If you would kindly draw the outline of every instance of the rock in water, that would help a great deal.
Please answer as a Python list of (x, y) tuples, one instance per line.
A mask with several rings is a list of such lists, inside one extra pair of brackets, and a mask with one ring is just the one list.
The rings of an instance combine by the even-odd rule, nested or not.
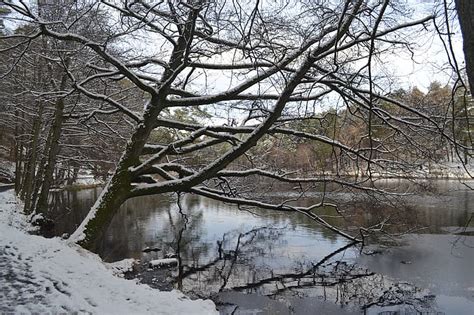
[(162, 268), (173, 267), (178, 265), (178, 260), (175, 258), (165, 258), (163, 259), (159, 259), (150, 261), (149, 263), (149, 267), (152, 268)]

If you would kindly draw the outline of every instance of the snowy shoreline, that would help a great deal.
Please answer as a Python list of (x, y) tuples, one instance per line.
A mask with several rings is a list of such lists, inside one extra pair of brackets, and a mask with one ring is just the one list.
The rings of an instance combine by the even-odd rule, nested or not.
[(162, 292), (131, 280), (126, 280), (114, 275), (112, 270), (103, 263), (99, 256), (59, 238), (48, 239), (27, 233), (31, 228), (21, 211), (21, 203), (14, 194), (13, 190), (0, 192), (0, 278), (2, 285), (0, 289), (0, 313), (68, 313), (75, 312), (97, 314), (218, 314), (213, 302), (209, 300), (191, 300), (179, 291)]

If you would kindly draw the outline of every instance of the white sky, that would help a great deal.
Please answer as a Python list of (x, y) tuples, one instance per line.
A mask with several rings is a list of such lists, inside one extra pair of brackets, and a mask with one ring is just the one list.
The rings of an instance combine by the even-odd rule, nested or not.
[[(435, 32), (431, 32), (431, 34), (426, 34), (422, 37), (416, 39), (419, 46), (414, 50), (413, 61), (411, 54), (407, 52), (403, 54), (389, 56), (384, 62), (389, 69), (396, 78), (401, 87), (408, 88), (416, 86), (422, 90), (426, 90), (431, 82), (438, 81), (442, 84), (449, 83), (452, 79), (452, 69), (447, 66), (448, 60), (441, 40)], [(440, 0), (404, 0), (414, 8), (414, 17), (419, 18), (425, 16), (442, 9)], [(452, 30), (453, 34), (452, 39), (453, 49), (460, 66), (464, 68), (464, 58), (462, 48), (462, 39), (456, 17), (452, 26)], [(443, 22), (438, 18), (439, 23)], [(433, 30), (432, 26), (429, 30)]]

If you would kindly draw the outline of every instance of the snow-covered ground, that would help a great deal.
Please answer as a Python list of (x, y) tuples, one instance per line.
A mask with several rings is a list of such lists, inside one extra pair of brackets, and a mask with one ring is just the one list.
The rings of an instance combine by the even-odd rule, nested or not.
[(217, 314), (214, 303), (209, 300), (190, 300), (179, 291), (161, 292), (146, 285), (118, 277), (113, 274), (113, 268), (107, 267), (98, 256), (64, 240), (58, 238), (48, 239), (39, 236), (31, 235), (26, 232), (30, 227), (25, 218), (20, 212), (21, 204), (16, 198), (12, 190), (0, 192), (0, 314), (9, 313), (19, 314), (44, 313), (52, 314), (67, 313), (116, 314)]

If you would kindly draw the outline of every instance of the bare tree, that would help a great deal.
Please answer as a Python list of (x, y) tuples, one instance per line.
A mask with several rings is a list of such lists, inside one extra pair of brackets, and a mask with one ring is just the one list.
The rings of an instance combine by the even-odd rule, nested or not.
[[(285, 1), (271, 4), (260, 1), (121, 1), (80, 2), (91, 10), (106, 10), (111, 18), (103, 28), (114, 26), (118, 32), (101, 38), (91, 36), (74, 28), (81, 19), (43, 18), (30, 6), (22, 1), (6, 5), (34, 27), (28, 33), (2, 37), (6, 41), (19, 40), (26, 44), (40, 36), (60, 42), (73, 43), (76, 50), (91, 56), (84, 65), (85, 71), (74, 73), (66, 62), (62, 63), (74, 90), (93, 100), (107, 104), (113, 113), (120, 113), (133, 123), (134, 128), (113, 173), (92, 209), (71, 239), (89, 249), (94, 249), (94, 242), (103, 232), (122, 203), (127, 199), (145, 195), (175, 192), (188, 192), (234, 204), (303, 214), (346, 238), (358, 242), (360, 238), (333, 226), (318, 211), (326, 206), (334, 206), (323, 195), (318, 203), (303, 207), (293, 205), (294, 198), (279, 202), (262, 200), (246, 190), (242, 180), (253, 181), (258, 178), (297, 185), (299, 199), (316, 184), (331, 183), (370, 193), (381, 192), (370, 180), (376, 172), (413, 172), (414, 162), (395, 157), (400, 150), (422, 150), (424, 141), (411, 137), (415, 131), (436, 135), (448, 142), (472, 151), (472, 147), (461, 145), (444, 126), (447, 118), (407, 104), (388, 94), (389, 80), (379, 71), (385, 57), (401, 50), (413, 49), (417, 36), (423, 36), (433, 20), (433, 16), (412, 20), (396, 2), (352, 0), (341, 2), (315, 1)], [(268, 139), (283, 136), (293, 140), (304, 139), (329, 145), (334, 153), (353, 162), (364, 176), (348, 180), (337, 169), (331, 177), (317, 172), (311, 175), (272, 169), (256, 162), (256, 148)], [(341, 142), (335, 134), (322, 134), (316, 129), (306, 131), (294, 128), (294, 122), (321, 121), (321, 107), (337, 103), (346, 114), (360, 121), (363, 132), (353, 144)], [(94, 87), (117, 83), (130, 84), (145, 96), (135, 98), (135, 109), (118, 95), (106, 89), (99, 92)], [(207, 113), (213, 117), (206, 120), (188, 121), (176, 118), (177, 110)], [(170, 136), (163, 142), (157, 141), (155, 135), (162, 130)], [(377, 134), (378, 126), (383, 126), (388, 132)]]
[[(443, 43), (444, 48), (448, 57), (448, 67), (452, 69), (454, 80), (450, 111), (453, 113), (453, 122), (450, 127), (453, 129), (453, 136), (465, 145), (472, 147), (473, 141), (472, 131), (473, 117), (472, 97), (473, 77), (473, 57), (472, 50), (473, 46), (472, 25), (470, 15), (472, 15), (474, 7), (468, 1), (458, 0), (453, 2), (441, 1), (442, 10), (441, 21), (437, 23), (436, 29)], [(454, 44), (455, 38), (455, 32), (458, 28), (458, 20), (462, 35), (464, 52), (465, 67), (461, 66), (460, 58), (456, 56)], [(459, 159), (466, 161), (473, 156), (471, 151), (454, 146), (456, 154)], [(454, 114), (457, 111), (464, 112), (463, 116)], [(465, 168), (468, 173), (470, 171)]]
[(474, 12), (474, 5), (472, 1), (462, 0), (456, 0), (455, 2), (463, 38), (463, 45), (464, 53), (466, 64), (466, 69), (470, 87), (471, 95), (474, 88), (474, 24), (473, 20)]
[[(77, 177), (80, 164), (89, 164), (99, 150), (102, 157), (100, 164), (112, 166), (116, 158), (110, 156), (112, 146), (105, 150), (100, 142), (106, 137), (118, 145), (125, 142), (122, 134), (131, 128), (119, 115), (109, 118), (109, 112), (115, 112), (96, 100), (81, 96), (71, 84), (70, 75), (83, 72), (84, 63), (92, 57), (78, 45), (73, 42), (66, 42), (40, 36), (26, 40), (21, 39), (33, 29), (26, 23), (15, 30), (14, 34), (6, 37), (11, 39), (6, 42), (2, 52), (8, 65), (3, 72), (4, 83), (1, 94), (5, 107), (2, 124), (16, 128), (6, 133), (16, 139), (14, 147), (16, 166), (17, 190), (24, 200), (26, 213), (46, 213), (49, 189), (59, 183), (65, 177)], [(37, 10), (40, 17), (44, 19), (55, 19), (59, 17), (72, 24), (71, 29), (80, 34), (87, 34), (97, 39), (111, 35), (110, 29), (96, 27), (98, 23), (105, 20), (100, 11), (94, 10), (87, 4), (69, 1), (40, 2)], [(112, 85), (96, 84), (93, 91), (107, 90), (118, 95), (125, 101), (131, 89), (118, 84)], [(112, 128), (108, 125), (115, 125), (122, 121), (121, 128)], [(95, 134), (94, 143), (90, 141), (91, 134)], [(69, 168), (73, 168), (72, 174), (68, 174)]]

